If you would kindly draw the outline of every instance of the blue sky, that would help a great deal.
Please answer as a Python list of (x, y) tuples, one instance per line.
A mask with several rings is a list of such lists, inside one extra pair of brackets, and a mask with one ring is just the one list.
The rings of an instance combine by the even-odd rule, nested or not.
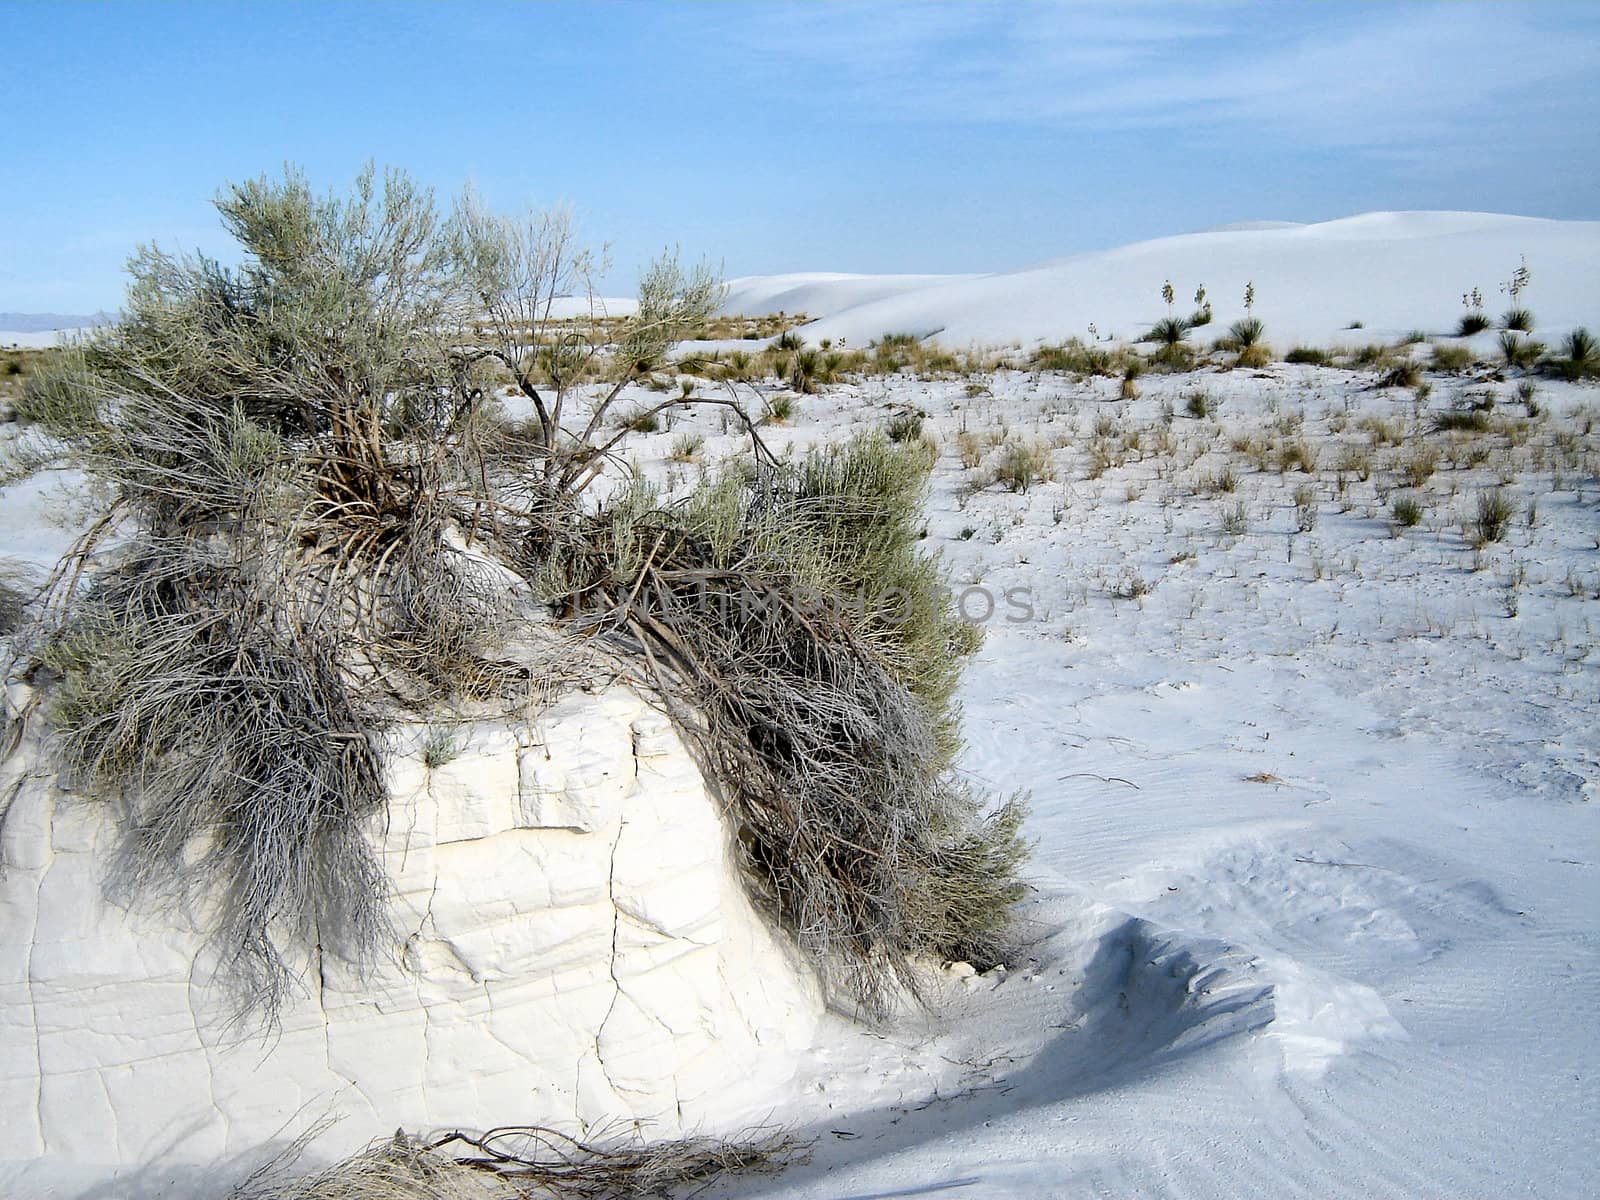
[(630, 292), (640, 267), (667, 245), (722, 264), (728, 275), (799, 270), (988, 271), (1245, 218), (1319, 220), (1375, 209), (1457, 208), (1583, 219), (1600, 218), (1600, 4), (1126, 3), (669, 4), (31, 3), (0, 0), (5, 168), (0, 174), (0, 311), (86, 312), (120, 303), (123, 260), (140, 241), (227, 255), (208, 202), (222, 183), (301, 163), (320, 186), (343, 186), (367, 159), (404, 167), (448, 196), (470, 180), (497, 208), (570, 204), (591, 241), (611, 243), (610, 291)]

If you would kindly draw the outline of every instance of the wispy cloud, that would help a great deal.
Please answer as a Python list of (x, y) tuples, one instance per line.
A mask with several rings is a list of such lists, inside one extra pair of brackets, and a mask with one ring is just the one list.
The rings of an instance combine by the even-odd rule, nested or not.
[(1184, 129), (1220, 139), (1237, 132), (1282, 139), (1303, 147), (1369, 148), (1391, 154), (1437, 147), (1441, 141), (1470, 145), (1525, 129), (1537, 105), (1589, 95), (1600, 58), (1600, 23), (1573, 9), (1487, 4), (1337, 5), (1118, 3), (783, 6), (744, 29), (745, 49), (775, 79), (799, 63), (832, 90), (833, 105), (869, 110), (888, 120), (1049, 126), (1089, 133), (1137, 129)]

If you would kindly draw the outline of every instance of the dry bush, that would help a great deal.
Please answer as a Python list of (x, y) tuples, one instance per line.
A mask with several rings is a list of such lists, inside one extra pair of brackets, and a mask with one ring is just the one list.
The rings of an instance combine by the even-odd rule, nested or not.
[(664, 693), (688, 703), (679, 714), (691, 728), (735, 819), (744, 869), (757, 896), (802, 943), (836, 991), (872, 1013), (887, 1012), (900, 988), (916, 992), (915, 959), (927, 955), (993, 966), (1009, 954), (1010, 907), (1019, 897), (1021, 807), (1014, 801), (985, 816), (985, 802), (949, 774), (957, 742), (952, 696), (962, 655), (974, 645), (973, 631), (953, 614), (937, 564), (918, 553), (920, 501), (931, 459), (920, 442), (899, 445), (873, 436), (813, 454), (794, 468), (723, 476), (683, 506), (663, 508), (646, 488), (633, 491), (559, 540), (527, 545), (528, 567), (574, 628), (630, 642), (648, 660)]
[[(920, 441), (893, 448), (881, 437), (781, 467), (736, 399), (675, 397), (633, 412), (621, 430), (609, 427), (611, 406), (716, 304), (716, 281), (665, 259), (645, 275), (637, 315), (586, 332), (549, 321), (549, 297), (580, 289), (590, 267), (564, 218), (497, 218), (466, 196), (447, 220), (405, 176), (366, 174), (349, 198), (314, 196), (300, 177), (255, 181), (224, 192), (218, 209), (245, 252), (239, 269), (147, 251), (135, 261), (125, 320), (68, 352), (28, 385), (30, 430), (12, 464), (18, 472), (60, 462), (85, 470), (113, 502), (59, 570), (29, 653), (60, 677), (47, 706), (66, 769), (119, 808), (124, 839), (119, 878), (137, 892), (200, 888), (221, 900), (213, 940), (246, 1009), (272, 1016), (291, 980), (285, 947), (321, 944), (358, 962), (381, 941), (386, 881), (359, 829), (386, 804), (375, 736), (387, 722), (456, 696), (515, 705), (575, 673), (570, 639), (548, 632), (546, 615), (643, 664), (697, 742), (728, 803), (753, 889), (850, 995), (879, 1012), (920, 953), (998, 962), (1015, 897), (1018, 807), (994, 814), (949, 777), (956, 722), (950, 696), (972, 630), (951, 616), (938, 565), (915, 550), (930, 454)], [(685, 404), (721, 404), (751, 437), (751, 461), (672, 508), (638, 487), (597, 489), (623, 440), (657, 413)], [(489, 399), (507, 377), (535, 410), (531, 420), (507, 429)], [(896, 620), (852, 598), (892, 584), (914, 603)], [(799, 601), (803, 590), (833, 602), (820, 615)]]
[(621, 1139), (587, 1142), (542, 1126), (503, 1127), (479, 1134), (457, 1130), (422, 1139), (399, 1131), (326, 1168), (297, 1175), (294, 1165), (300, 1146), (258, 1169), (228, 1192), (228, 1200), (514, 1200), (541, 1195), (556, 1200), (613, 1200), (634, 1196), (665, 1196), (728, 1174), (773, 1172), (805, 1153), (806, 1146), (780, 1134), (765, 1134), (740, 1142), (701, 1137), (653, 1143)]

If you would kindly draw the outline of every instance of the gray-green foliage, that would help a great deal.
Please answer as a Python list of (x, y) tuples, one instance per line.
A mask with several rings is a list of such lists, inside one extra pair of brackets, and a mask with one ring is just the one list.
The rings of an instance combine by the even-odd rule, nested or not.
[[(225, 189), (217, 207), (242, 252), (239, 267), (147, 249), (134, 258), (125, 320), (86, 339), (29, 382), (27, 434), (8, 466), (13, 475), (60, 461), (86, 471), (110, 504), (57, 574), (32, 653), (57, 679), (48, 705), (66, 770), (121, 807), (126, 845), (119, 877), (136, 890), (199, 888), (221, 899), (214, 946), (250, 1006), (273, 1011), (290, 979), (284, 938), (361, 958), (381, 935), (384, 880), (362, 830), (386, 803), (376, 737), (387, 721), (455, 695), (512, 698), (560, 680), (564, 660), (524, 653), (537, 596), (564, 622), (647, 664), (703, 747), (731, 808), (751, 883), (826, 968), (873, 1008), (919, 952), (998, 961), (1017, 888), (1019, 807), (985, 818), (983, 800), (951, 781), (958, 658), (974, 639), (941, 596), (942, 572), (916, 546), (928, 448), (874, 438), (779, 465), (736, 401), (675, 398), (729, 406), (751, 436), (752, 459), (672, 507), (635, 482), (602, 504), (589, 490), (628, 431), (604, 425), (620, 392), (717, 303), (716, 279), (666, 257), (645, 274), (637, 317), (609, 325), (555, 323), (555, 297), (580, 289), (591, 267), (564, 218), (502, 220), (467, 196), (447, 216), (405, 175), (365, 173), (349, 195), (317, 196), (296, 172)], [(491, 396), (508, 378), (536, 415), (517, 427), (499, 420)]]
[[(394, 710), (456, 693), (497, 694), (525, 671), (492, 655), (511, 612), (503, 584), (462, 548), (534, 493), (549, 498), (585, 471), (593, 450), (542, 428), (521, 443), (500, 437), (488, 399), (499, 366), (528, 382), (535, 345), (507, 338), (487, 354), (476, 326), (484, 264), (465, 253), (476, 233), (459, 213), (449, 218), (404, 174), (365, 172), (349, 195), (317, 196), (298, 173), (228, 187), (216, 204), (243, 257), (237, 268), (147, 248), (134, 257), (124, 321), (90, 336), (33, 379), (23, 403), (31, 425), (8, 465), (13, 476), (60, 461), (81, 468), (110, 499), (109, 509), (58, 574), (39, 654), (62, 676), (51, 707), (67, 769), (125, 804), (125, 878), (204, 885), (225, 898), (215, 947), (252, 1004), (273, 1010), (289, 977), (276, 939), (308, 932), (358, 954), (374, 945), (383, 882), (359, 827), (385, 800), (372, 736)], [(704, 287), (675, 311), (684, 275), (671, 260), (651, 270), (649, 301), (621, 334), (624, 346), (656, 345), (664, 330), (705, 308)], [(506, 275), (507, 304), (527, 302), (571, 277), (559, 255)], [(82, 573), (108, 538), (121, 550), (97, 571)], [(615, 388), (634, 374), (628, 361), (611, 360)]]
[(912, 962), (918, 954), (969, 959), (985, 966), (1003, 960), (1019, 884), (1021, 806), (1014, 801), (985, 816), (983, 800), (948, 774), (957, 741), (952, 696), (962, 655), (974, 645), (974, 633), (953, 613), (937, 562), (916, 550), (921, 501), (932, 459), (926, 448), (873, 435), (812, 453), (793, 466), (729, 472), (677, 506), (666, 507), (648, 487), (635, 486), (558, 547), (534, 546), (530, 558), (544, 568), (540, 584), (579, 626), (633, 638), (705, 716), (700, 739), (740, 830), (738, 845), (754, 888), (841, 990), (872, 1012), (890, 1005), (893, 980), (915, 988)]

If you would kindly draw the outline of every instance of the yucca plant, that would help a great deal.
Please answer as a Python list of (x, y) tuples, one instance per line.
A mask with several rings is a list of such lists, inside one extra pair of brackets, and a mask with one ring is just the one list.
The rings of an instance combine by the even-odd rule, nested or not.
[(1560, 369), (1570, 378), (1579, 378), (1600, 372), (1600, 342), (1583, 326), (1568, 332), (1562, 343), (1563, 360), (1559, 364)]

